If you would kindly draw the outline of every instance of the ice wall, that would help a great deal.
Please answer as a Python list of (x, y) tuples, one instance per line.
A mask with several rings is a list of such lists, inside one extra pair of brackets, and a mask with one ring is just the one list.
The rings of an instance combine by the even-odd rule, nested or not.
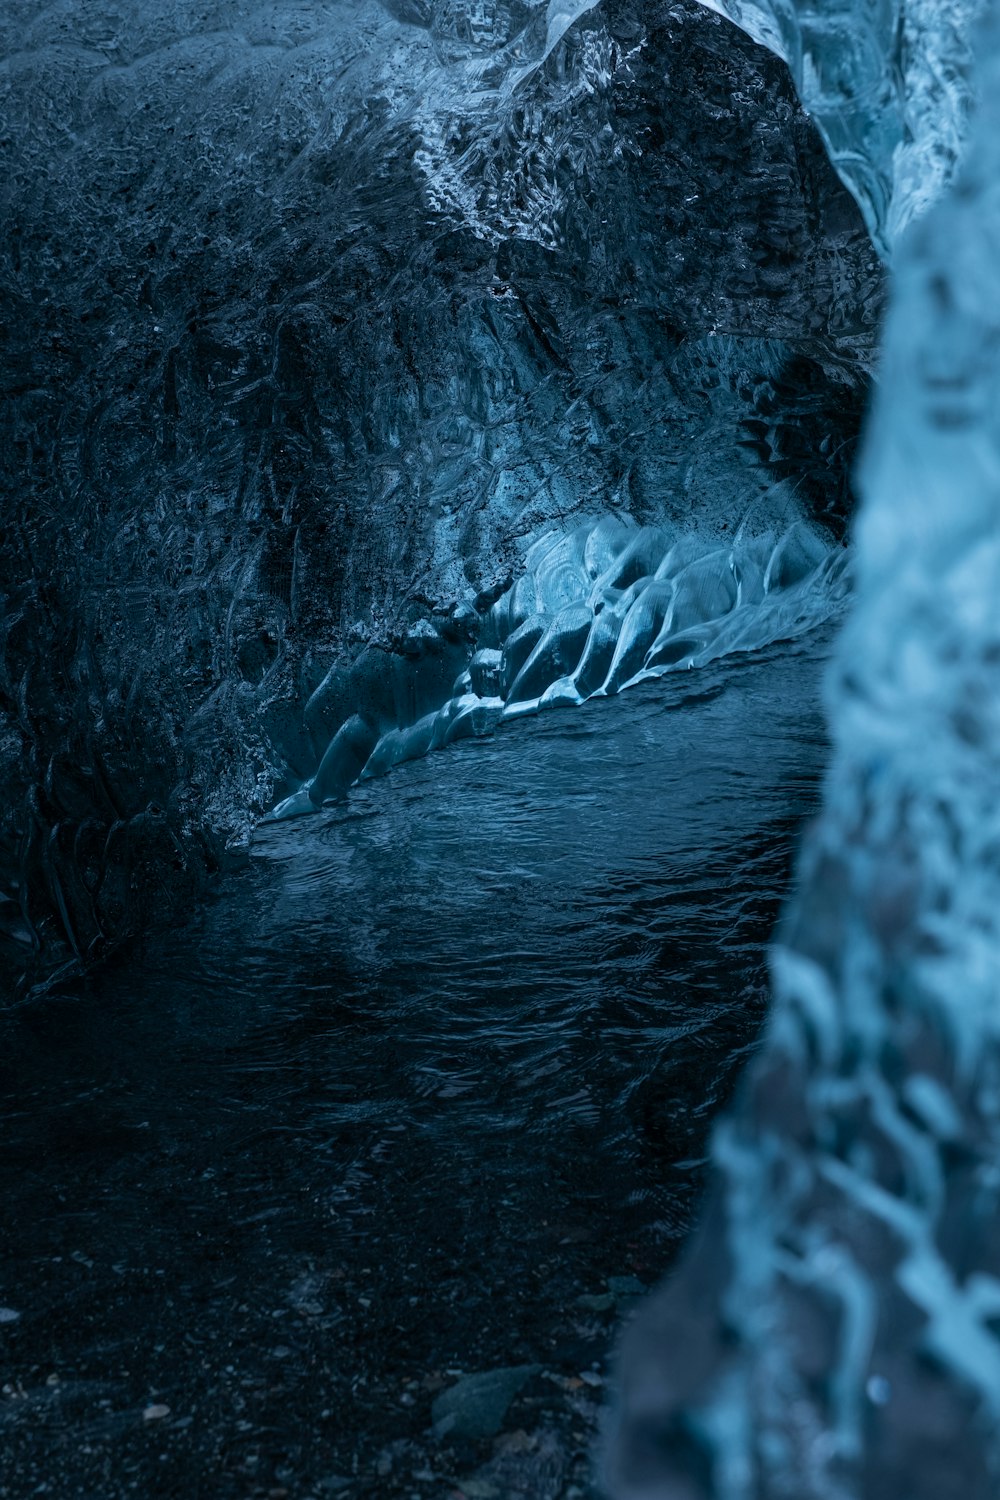
[(909, 234), (899, 260), (879, 391), (863, 464), (863, 510), (857, 527), (859, 591), (828, 688), (835, 748), (822, 819), (803, 856), (796, 898), (774, 956), (775, 1006), (766, 1041), (735, 1111), (716, 1132), (708, 1211), (681, 1269), (629, 1334), (611, 1473), (616, 1500), (763, 1500), (794, 1495), (797, 1500), (992, 1500), (1000, 1487), (1000, 692), (1000, 15), (995, 4), (978, 34), (980, 108), (968, 157), (954, 190)]
[(962, 150), (971, 103), (971, 28), (983, 0), (782, 0), (702, 0), (786, 60), (802, 102), (822, 134), (834, 166), (860, 206), (875, 244), (888, 260), (904, 228), (932, 204), (950, 180)]
[[(595, 7), (503, 3), (276, 0), (11, 0), (0, 7), (0, 301), (0, 495), (0, 963), (77, 961), (187, 899), (276, 799), (315, 772), (332, 736), (366, 705), (349, 700), (352, 685), (417, 661), (421, 715), (448, 700), (494, 601), (519, 577), (533, 539), (606, 512), (725, 546), (747, 510), (777, 531), (799, 517), (841, 532), (850, 503), (849, 461), (867, 388), (882, 277), (855, 206), (835, 177), (778, 61), (700, 5), (607, 0)], [(323, 714), (303, 716), (324, 681)]]
[(479, 622), (476, 648), (441, 704), (448, 654), (434, 629), (413, 629), (401, 654), (363, 653), (346, 676), (334, 668), (307, 703), (304, 718), (318, 738), (350, 709), (325, 746), (316, 773), (268, 815), (277, 820), (308, 813), (345, 798), (350, 787), (460, 738), (487, 735), (502, 721), (615, 694), (634, 685), (793, 639), (840, 615), (849, 590), (849, 551), (821, 529), (796, 520), (780, 534), (749, 529), (749, 514), (733, 539), (721, 546), (688, 530), (638, 525), (628, 517), (608, 514), (565, 531), (548, 531), (529, 547), (524, 570)]

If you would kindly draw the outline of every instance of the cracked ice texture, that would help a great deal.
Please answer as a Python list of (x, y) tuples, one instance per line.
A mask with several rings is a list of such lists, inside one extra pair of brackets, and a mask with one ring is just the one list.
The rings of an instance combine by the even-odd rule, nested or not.
[(956, 188), (909, 235), (900, 257), (878, 394), (862, 469), (863, 507), (857, 530), (858, 594), (828, 687), (835, 747), (822, 818), (802, 857), (798, 892), (775, 953), (776, 1004), (766, 1039), (738, 1105), (716, 1134), (707, 1215), (681, 1269), (632, 1330), (625, 1350), (623, 1395), (611, 1465), (617, 1500), (777, 1500), (882, 1500), (994, 1500), (1000, 1485), (1000, 609), (1000, 16), (994, 4), (980, 33), (979, 114)]
[(827, 146), (832, 163), (859, 204), (874, 242), (887, 260), (904, 229), (933, 203), (951, 178), (962, 151), (971, 103), (970, 24), (983, 7), (980, 0), (785, 0), (702, 0), (786, 61), (805, 109), (813, 118)]

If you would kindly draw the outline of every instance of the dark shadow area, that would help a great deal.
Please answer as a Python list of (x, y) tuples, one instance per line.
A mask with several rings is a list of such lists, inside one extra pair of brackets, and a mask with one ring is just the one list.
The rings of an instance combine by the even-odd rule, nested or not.
[[(252, 860), (196, 918), (6, 1023), (1, 1034), (0, 1301), (20, 1315), (1, 1329), (0, 1494), (248, 1500), (255, 1496), (451, 1496), (573, 1497), (590, 1492), (591, 1455), (612, 1337), (636, 1296), (659, 1276), (686, 1232), (697, 1198), (708, 1129), (758, 1031), (766, 992), (765, 951), (802, 823), (815, 810), (825, 745), (816, 693), (826, 645), (816, 641), (506, 728), (492, 741), (453, 747), (360, 790), (345, 811), (267, 831)], [(434, 1397), (463, 1373), (533, 1366), (492, 1441), (432, 1430)]]

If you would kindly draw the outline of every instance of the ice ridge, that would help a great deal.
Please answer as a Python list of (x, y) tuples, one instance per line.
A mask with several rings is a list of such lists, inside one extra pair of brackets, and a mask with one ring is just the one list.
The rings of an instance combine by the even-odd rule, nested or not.
[(317, 773), (272, 810), (273, 820), (306, 813), (343, 798), (352, 785), (463, 737), (488, 735), (500, 721), (618, 693), (632, 685), (794, 637), (832, 617), (840, 608), (849, 588), (849, 553), (814, 527), (798, 520), (780, 535), (739, 536), (726, 545), (609, 514), (566, 531), (548, 530), (528, 549), (523, 573), (480, 620), (475, 649), (443, 705), (415, 716), (449, 659), (446, 644), (426, 622), (411, 634), (404, 654), (376, 653), (363, 660), (345, 700), (343, 671), (335, 668), (306, 707), (306, 722), (322, 726), (330, 700), (354, 706), (325, 746)]

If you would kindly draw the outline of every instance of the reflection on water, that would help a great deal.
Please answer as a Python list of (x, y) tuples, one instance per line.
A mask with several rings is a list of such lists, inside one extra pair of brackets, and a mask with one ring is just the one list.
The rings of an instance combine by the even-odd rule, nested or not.
[[(599, 1330), (567, 1312), (617, 1274), (651, 1280), (687, 1221), (706, 1129), (760, 1023), (764, 952), (802, 820), (816, 806), (823, 745), (816, 690), (824, 648), (814, 641), (570, 711), (557, 711), (409, 765), (357, 792), (343, 812), (262, 830), (254, 858), (187, 927), (127, 956), (71, 993), (20, 1014), (1, 1032), (0, 1302), (21, 1314), (0, 1329), (6, 1400), (0, 1493), (29, 1494), (53, 1462), (74, 1493), (245, 1496), (289, 1481), (318, 1496), (327, 1471), (361, 1484), (379, 1444), (428, 1426), (427, 1397), (404, 1395), (428, 1371), (537, 1361), (555, 1369), (579, 1366)], [(171, 1442), (154, 1444), (136, 1412), (152, 1399), (171, 1407)]]

